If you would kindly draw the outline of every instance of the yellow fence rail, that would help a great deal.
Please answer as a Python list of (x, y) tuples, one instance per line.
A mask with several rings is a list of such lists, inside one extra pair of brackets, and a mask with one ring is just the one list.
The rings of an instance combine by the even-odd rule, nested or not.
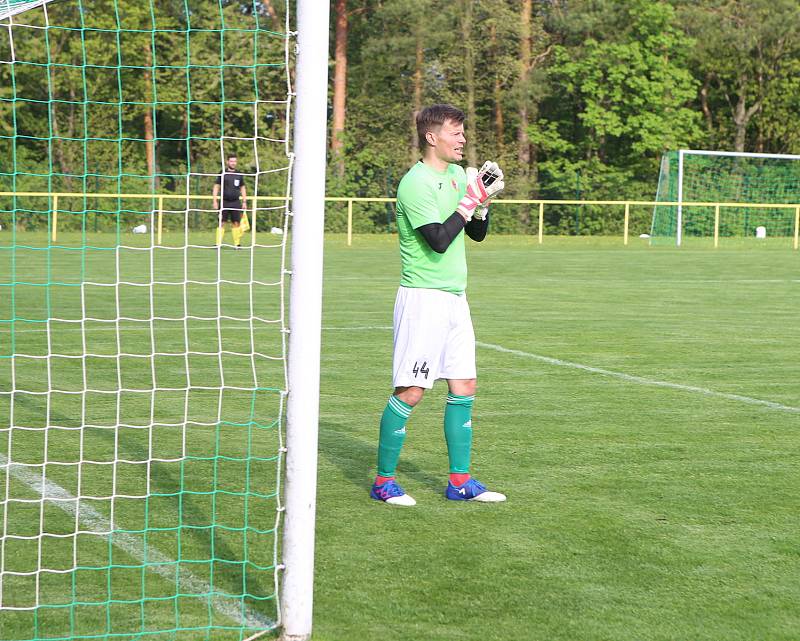
[[(719, 246), (720, 211), (726, 208), (787, 209), (794, 210), (793, 239), (792, 246), (796, 251), (800, 245), (800, 204), (675, 201), (662, 202), (638, 200), (588, 200), (496, 199), (496, 204), (538, 206), (538, 228), (537, 233), (538, 243), (542, 244), (544, 240), (544, 212), (547, 205), (580, 205), (617, 206), (623, 210), (623, 244), (627, 246), (629, 238), (630, 207), (635, 206), (709, 207), (714, 209), (714, 248)], [(86, 192), (0, 192), (0, 196), (43, 197), (52, 199), (51, 233), (52, 241), (56, 242), (57, 236), (59, 198), (94, 198), (143, 199), (157, 201), (157, 206), (153, 213), (156, 217), (155, 225), (157, 245), (162, 243), (164, 202), (171, 200), (212, 200), (213, 196), (201, 195), (121, 193), (117, 194)], [(353, 225), (353, 207), (355, 203), (395, 203), (397, 198), (357, 197), (325, 197), (326, 202), (347, 203), (347, 245), (352, 245)], [(247, 199), (252, 203), (257, 203), (249, 210), (251, 230), (255, 239), (258, 202), (284, 202), (288, 208), (289, 196), (252, 196)]]

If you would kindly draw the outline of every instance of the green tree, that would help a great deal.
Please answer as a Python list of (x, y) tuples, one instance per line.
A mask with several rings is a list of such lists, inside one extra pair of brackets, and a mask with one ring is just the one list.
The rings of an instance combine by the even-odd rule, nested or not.
[(662, 151), (685, 145), (700, 136), (699, 114), (689, 106), (696, 95), (696, 83), (686, 67), (686, 58), (692, 43), (675, 24), (675, 11), (666, 3), (634, 0), (610, 14), (611, 21), (603, 26), (590, 15), (576, 22), (584, 25), (589, 33), (605, 28), (608, 33), (600, 39), (589, 36), (576, 45), (568, 35), (557, 48), (549, 76), (556, 90), (550, 100), (550, 118), (541, 118), (532, 129), (532, 136), (548, 153), (541, 166), (547, 177), (547, 193), (569, 193), (576, 183), (575, 176), (581, 175), (584, 190), (589, 186), (593, 197), (617, 197), (626, 184), (637, 193), (648, 187), (657, 169), (657, 159)]
[[(785, 109), (786, 103), (780, 93), (792, 88), (797, 69), (795, 64), (800, 56), (800, 5), (794, 0), (706, 0), (700, 3), (683, 0), (679, 3), (683, 23), (687, 32), (695, 38), (696, 45), (693, 52), (693, 67), (704, 82), (701, 103), (711, 137), (708, 143), (734, 147), (735, 151), (785, 149), (784, 137), (771, 137), (782, 129), (777, 120), (788, 115)], [(784, 106), (777, 111), (771, 110), (778, 105)], [(796, 119), (798, 112), (790, 109)]]

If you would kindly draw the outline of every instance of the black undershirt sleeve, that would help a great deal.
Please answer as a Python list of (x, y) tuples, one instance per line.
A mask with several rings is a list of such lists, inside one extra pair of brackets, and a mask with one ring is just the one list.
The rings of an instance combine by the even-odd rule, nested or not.
[(463, 217), (457, 212), (455, 212), (442, 223), (430, 223), (417, 228), (426, 241), (433, 250), (438, 253), (444, 253), (452, 242), (465, 227), (465, 223)]
[(454, 212), (444, 223), (430, 223), (417, 228), (431, 248), (438, 253), (444, 253), (452, 242), (463, 229), (472, 240), (479, 242), (485, 239), (489, 224), (489, 214), (482, 220), (474, 218), (465, 224), (463, 218), (458, 212)]
[(488, 231), (489, 221), (489, 212), (487, 211), (486, 217), (482, 220), (474, 218), (467, 223), (465, 227), (465, 232), (473, 241), (480, 242), (484, 240)]

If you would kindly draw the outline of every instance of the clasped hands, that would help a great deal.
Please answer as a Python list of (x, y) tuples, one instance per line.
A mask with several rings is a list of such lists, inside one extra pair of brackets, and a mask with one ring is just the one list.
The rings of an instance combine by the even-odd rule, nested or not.
[(458, 204), (457, 209), (467, 223), (473, 218), (484, 220), (488, 212), (488, 207), (491, 199), (504, 189), (504, 174), (496, 162), (492, 161), (486, 161), (479, 170), (473, 167), (466, 168), (467, 190), (465, 195)]

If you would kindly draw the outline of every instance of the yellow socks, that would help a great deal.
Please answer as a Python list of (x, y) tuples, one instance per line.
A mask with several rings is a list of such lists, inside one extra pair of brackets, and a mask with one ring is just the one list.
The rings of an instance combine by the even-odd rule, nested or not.
[[(244, 231), (239, 227), (231, 227), (231, 233), (233, 238), (233, 242), (236, 247), (239, 247)], [(222, 244), (224, 237), (225, 231), (224, 227), (218, 227), (216, 230), (216, 245), (219, 246)]]

